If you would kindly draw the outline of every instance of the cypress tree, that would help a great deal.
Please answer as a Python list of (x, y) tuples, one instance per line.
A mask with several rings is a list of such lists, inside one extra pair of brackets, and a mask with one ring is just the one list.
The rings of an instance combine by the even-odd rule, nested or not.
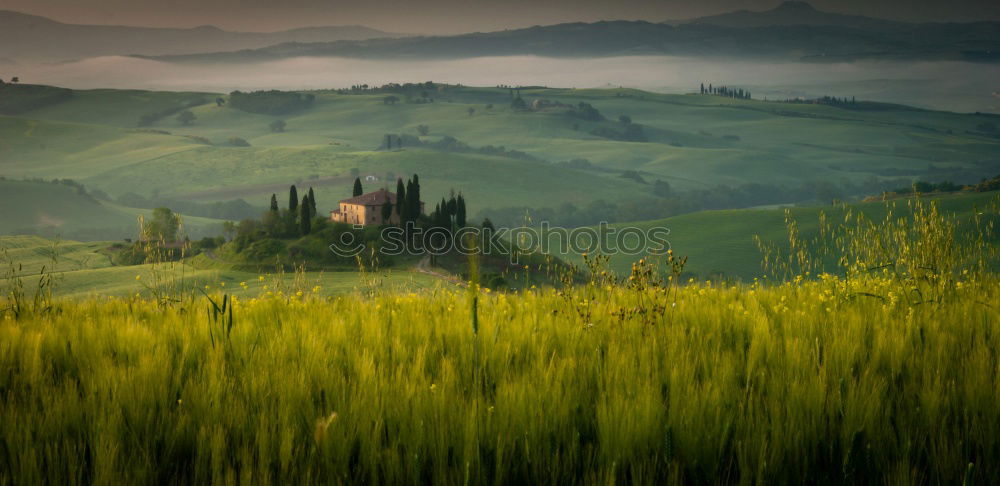
[(397, 178), (397, 185), (396, 194), (397, 198), (396, 211), (400, 224), (405, 223), (407, 215), (406, 200), (406, 192), (401, 178)]
[(463, 196), (460, 192), (457, 197), (456, 214), (456, 223), (457, 227), (461, 228), (465, 227), (467, 222), (466, 217), (466, 206), (465, 201)]
[(312, 218), (319, 214), (318, 213), (316, 204), (315, 195), (312, 187), (310, 187), (308, 193), (309, 204)]
[(289, 193), (289, 211), (294, 213), (297, 209), (299, 200), (297, 194), (297, 189), (295, 185), (291, 185)]
[(456, 196), (452, 193), (450, 198), (447, 202), (449, 216), (451, 216), (454, 222), (457, 215), (457, 201)]
[(357, 177), (354, 183), (353, 190), (353, 196), (351, 197), (356, 197), (362, 195), (363, 193), (363, 189), (362, 184), (360, 180), (360, 177)]
[(272, 194), (271, 200), (270, 203), (270, 210), (276, 213), (279, 209), (276, 194)]
[(300, 232), (302, 236), (308, 235), (311, 230), (311, 219), (310, 215), (311, 211), (311, 205), (308, 196), (304, 196), (300, 208)]
[(388, 197), (381, 207), (381, 215), (383, 224), (389, 224), (391, 219), (392, 211), (392, 205)]
[(416, 191), (414, 187), (413, 180), (409, 179), (406, 185), (406, 209), (407, 221), (415, 221), (417, 216), (419, 215), (419, 206), (414, 204), (414, 196)]
[(414, 212), (414, 219), (421, 214), (420, 207), (421, 194), (420, 187), (419, 178), (417, 174), (413, 174), (413, 192), (411, 196), (412, 203), (411, 208), (415, 208), (413, 212)]

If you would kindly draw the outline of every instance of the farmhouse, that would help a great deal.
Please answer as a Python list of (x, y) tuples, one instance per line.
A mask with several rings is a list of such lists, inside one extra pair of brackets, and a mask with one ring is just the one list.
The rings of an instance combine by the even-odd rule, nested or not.
[[(393, 210), (389, 222), (395, 224), (399, 222), (399, 216), (396, 211), (397, 195), (384, 188), (376, 191), (363, 194), (352, 198), (344, 199), (339, 202), (337, 210), (331, 211), (330, 216), (330, 221), (364, 225), (380, 225), (385, 223), (382, 217), (382, 207), (387, 202), (392, 205)], [(420, 201), (420, 213), (424, 213), (424, 202)]]

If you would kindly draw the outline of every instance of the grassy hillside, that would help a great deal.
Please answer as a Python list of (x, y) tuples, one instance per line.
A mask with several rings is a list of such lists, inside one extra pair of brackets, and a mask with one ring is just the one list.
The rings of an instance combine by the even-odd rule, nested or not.
[[(38, 234), (52, 237), (71, 238), (90, 240), (132, 238), (136, 237), (138, 216), (151, 214), (150, 210), (125, 207), (96, 199), (76, 187), (60, 183), (47, 182), (0, 180), (0, 207), (5, 208), (0, 213), (0, 235)], [(187, 234), (194, 238), (219, 234), (222, 221), (206, 218), (184, 216), (183, 220)]]
[[(706, 211), (653, 221), (610, 225), (614, 228), (634, 227), (645, 231), (655, 227), (669, 229), (668, 242), (678, 256), (689, 256), (689, 261), (686, 270), (699, 277), (724, 276), (749, 280), (763, 275), (761, 264), (762, 255), (754, 241), (754, 235), (759, 235), (763, 241), (772, 242), (787, 248), (787, 232), (782, 208), (770, 209)], [(960, 221), (968, 221), (974, 210), (991, 204), (1000, 205), (1000, 192), (934, 197), (943, 212), (955, 214)], [(844, 212), (839, 206), (789, 208), (803, 236), (811, 237), (818, 232), (820, 213), (824, 212), (833, 222), (843, 218)], [(888, 203), (876, 202), (849, 206), (855, 214), (861, 212), (869, 219), (877, 221), (885, 217)], [(643, 256), (615, 254), (611, 256), (610, 266), (619, 273), (627, 275), (632, 263)], [(578, 265), (584, 263), (579, 253), (560, 253), (554, 245), (553, 252)], [(896, 214), (906, 214), (906, 199), (901, 199), (890, 202)]]
[(200, 294), (196, 290), (221, 290), (234, 295), (248, 296), (281, 291), (292, 293), (302, 289), (316, 295), (337, 295), (372, 288), (388, 291), (414, 291), (448, 284), (439, 277), (415, 270), (404, 268), (370, 271), (365, 274), (350, 270), (297, 273), (264, 269), (258, 272), (236, 270), (234, 266), (225, 264), (200, 256), (188, 264), (171, 263), (116, 266), (112, 264), (110, 242), (80, 242), (68, 240), (53, 240), (35, 236), (0, 236), (0, 256), (6, 256), (0, 262), (0, 288), (7, 288), (4, 278), (12, 275), (23, 279), (29, 292), (33, 291), (41, 271), (55, 275), (54, 296), (77, 298), (93, 295), (153, 295), (152, 289), (168, 289), (179, 292)]
[[(257, 186), (319, 180), (321, 203), (329, 204), (349, 192), (348, 172), (352, 167), (382, 178), (387, 170), (399, 175), (420, 171), (434, 194), (455, 187), (469, 193), (471, 210), (520, 204), (556, 206), (567, 201), (628, 198), (650, 193), (649, 188), (602, 172), (560, 168), (502, 157), (404, 149), (375, 152), (387, 133), (417, 135), (418, 124), (430, 127), (429, 140), (448, 135), (477, 148), (490, 145), (519, 150), (550, 163), (584, 157), (600, 168), (641, 171), (648, 180), (664, 179), (678, 189), (758, 182), (794, 185), (809, 181), (861, 181), (890, 178), (943, 178), (974, 180), (1000, 172), (1000, 141), (981, 129), (987, 117), (926, 111), (888, 105), (853, 110), (821, 105), (772, 103), (707, 96), (661, 95), (632, 90), (523, 89), (520, 94), (529, 104), (537, 98), (565, 104), (591, 103), (609, 120), (601, 122), (581, 120), (554, 109), (531, 112), (512, 111), (507, 89), (441, 87), (428, 92), (434, 103), (383, 103), (385, 94), (349, 95), (318, 91), (314, 107), (281, 116), (258, 115), (214, 104), (214, 95), (103, 90), (78, 92), (71, 100), (13, 117), (0, 117), (0, 135), (10, 142), (0, 148), (0, 171), (9, 176), (71, 177), (115, 195), (138, 190), (212, 198), (205, 190), (235, 191), (246, 197), (267, 197), (273, 189)], [(624, 113), (643, 126), (648, 143), (615, 141), (591, 133), (595, 128), (620, 129), (615, 119)], [(141, 115), (155, 113), (202, 98), (206, 103), (191, 110), (197, 118), (190, 126), (183, 126), (172, 113), (139, 130), (135, 126)], [(229, 137), (240, 137), (252, 144), (248, 149), (228, 146)], [(279, 118), (288, 124), (284, 133), (273, 133), (268, 126)], [(190, 137), (205, 137), (211, 145)]]

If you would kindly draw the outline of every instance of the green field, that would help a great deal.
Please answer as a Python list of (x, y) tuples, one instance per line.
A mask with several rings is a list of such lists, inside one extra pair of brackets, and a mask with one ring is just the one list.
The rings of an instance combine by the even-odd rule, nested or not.
[[(134, 238), (138, 235), (138, 216), (150, 217), (151, 210), (126, 207), (113, 203), (96, 199), (86, 194), (80, 194), (74, 187), (48, 182), (0, 180), (0, 204), (4, 209), (0, 214), (0, 234), (13, 235), (36, 234), (48, 237), (87, 240), (100, 240)], [(193, 238), (220, 235), (222, 221), (208, 218), (184, 216), (185, 232)]]
[[(0, 323), (0, 484), (326, 483), (461, 484), (617, 483), (644, 484), (842, 483), (929, 484), (988, 483), (999, 474), (1000, 384), (997, 371), (1000, 336), (992, 326), (1000, 317), (992, 299), (1000, 289), (995, 276), (979, 276), (934, 284), (942, 300), (921, 305), (899, 298), (895, 281), (881, 280), (807, 282), (776, 287), (694, 285), (678, 288), (592, 285), (509, 294), (446, 289), (410, 294), (395, 291), (355, 292), (337, 299), (261, 292), (236, 300), (230, 312), (216, 313), (207, 298), (193, 296), (165, 303), (137, 297), (50, 301), (34, 310), (6, 311)], [(216, 303), (222, 303), (224, 289), (209, 290)]]
[[(151, 297), (162, 291), (173, 291), (200, 295), (201, 290), (220, 291), (242, 296), (264, 294), (269, 291), (293, 294), (299, 291), (312, 295), (331, 296), (372, 288), (383, 290), (413, 291), (451, 285), (439, 277), (408, 268), (369, 269), (367, 274), (348, 269), (299, 273), (292, 271), (286, 272), (276, 267), (253, 272), (234, 269), (232, 265), (221, 264), (202, 257), (193, 259), (186, 263), (168, 263), (116, 266), (111, 261), (110, 242), (89, 242), (59, 241), (30, 236), (0, 237), (0, 247), (15, 266), (12, 274), (23, 278), (28, 288), (34, 288), (42, 271), (54, 276), (53, 294), (59, 297), (82, 298), (97, 295), (122, 296), (136, 295)], [(4, 288), (11, 282), (6, 278), (8, 267), (0, 268), (0, 288)]]
[[(596, 254), (548, 249), (556, 256), (588, 268), (576, 274), (534, 252), (514, 266), (500, 256), (387, 256), (380, 266), (326, 253), (332, 236), (353, 233), (378, 244), (376, 229), (302, 223), (280, 211), (265, 225), (243, 224), (232, 241), (196, 241), (180, 258), (150, 238), (126, 246), (145, 210), (111, 203), (93, 194), (159, 196), (187, 202), (244, 199), (263, 206), (272, 192), (284, 206), (289, 183), (316, 189), (320, 213), (350, 193), (352, 167), (369, 176), (420, 174), (421, 194), (431, 206), (453, 188), (464, 192), (472, 210), (651, 200), (652, 186), (619, 176), (626, 169), (669, 181), (680, 196), (720, 184), (890, 181), (894, 177), (976, 179), (998, 173), (998, 140), (982, 131), (983, 117), (877, 105), (861, 110), (619, 90), (522, 90), (527, 99), (591, 103), (613, 120), (584, 122), (559, 111), (512, 111), (506, 90), (446, 86), (433, 91), (435, 103), (383, 103), (383, 96), (316, 92), (316, 105), (287, 116), (287, 132), (270, 132), (272, 117), (216, 106), (213, 94), (93, 91), (0, 121), (0, 233), (30, 233), (0, 239), (0, 485), (13, 484), (991, 484), (1000, 474), (1000, 347), (997, 260), (1000, 195), (967, 191), (876, 203), (788, 205), (799, 235), (791, 245), (783, 206), (705, 211), (614, 226), (668, 229), (672, 254), (636, 261), (641, 255), (613, 255), (605, 268)], [(420, 123), (430, 126), (429, 142), (449, 134), (474, 147), (499, 144), (531, 155), (515, 157), (414, 148), (378, 149), (385, 133), (415, 134)], [(754, 235), (797, 253), (782, 280), (764, 278)], [(613, 141), (589, 134), (594, 126), (610, 130), (623, 112), (645, 126), (648, 142)], [(138, 131), (135, 121), (152, 113), (171, 113), (200, 97), (194, 124), (181, 127), (172, 113)], [(182, 217), (187, 234), (218, 234), (222, 220)], [(587, 157), (597, 168), (575, 170), (553, 162)], [(832, 248), (807, 242), (821, 232)], [(249, 140), (251, 147), (229, 146), (233, 136)], [(161, 235), (175, 221), (160, 214)], [(842, 261), (831, 273), (814, 264)]]
[[(555, 109), (524, 112), (511, 110), (508, 90), (441, 86), (430, 94), (436, 102), (384, 104), (385, 94), (351, 95), (315, 91), (316, 105), (284, 116), (268, 116), (215, 105), (213, 94), (101, 90), (77, 92), (71, 100), (11, 117), (0, 117), (0, 174), (12, 178), (72, 178), (115, 197), (128, 192), (201, 200), (243, 199), (264, 207), (268, 196), (294, 183), (315, 187), (322, 212), (350, 193), (350, 168), (380, 178), (368, 187), (383, 185), (386, 172), (402, 175), (419, 173), (431, 201), (453, 189), (467, 193), (471, 214), (483, 209), (515, 206), (557, 207), (566, 202), (581, 205), (596, 200), (619, 201), (651, 196), (650, 186), (617, 177), (616, 170), (639, 170), (648, 181), (660, 178), (680, 190), (757, 182), (793, 186), (812, 181), (865, 181), (892, 178), (949, 178), (968, 183), (1000, 172), (1000, 141), (982, 130), (985, 117), (911, 109), (890, 104), (860, 111), (821, 105), (772, 103), (707, 96), (655, 94), (633, 90), (526, 89), (520, 92), (525, 101), (544, 100), (565, 104), (592, 103), (609, 121), (583, 121)], [(523, 151), (543, 162), (415, 148), (377, 151), (386, 133), (417, 135), (418, 124), (430, 127), (429, 141), (450, 135), (475, 148), (490, 145)], [(649, 142), (613, 141), (589, 133), (596, 127), (620, 129), (616, 120), (622, 113), (643, 126)], [(198, 117), (191, 126), (182, 126), (173, 114), (137, 130), (138, 118), (202, 98), (206, 103), (190, 110)], [(608, 172), (557, 167), (549, 163), (584, 158)], [(272, 133), (268, 125), (279, 118), (288, 122), (285, 133)], [(248, 141), (252, 147), (231, 147), (226, 141), (235, 135)], [(186, 136), (205, 137), (212, 146)]]
[[(754, 240), (755, 235), (765, 242), (774, 243), (787, 250), (788, 242), (784, 208), (705, 211), (658, 220), (609, 225), (613, 229), (636, 228), (645, 231), (655, 228), (670, 230), (666, 238), (676, 254), (690, 257), (686, 269), (692, 277), (709, 278), (734, 278), (748, 281), (765, 274), (761, 266), (762, 254)], [(986, 207), (1000, 207), (1000, 194), (987, 193), (935, 196), (925, 199), (937, 203), (942, 211), (965, 223), (969, 222), (975, 212), (981, 212)], [(834, 222), (842, 219), (846, 212), (843, 206), (821, 207), (788, 207), (804, 238), (814, 237), (818, 231), (821, 213)], [(870, 220), (878, 221), (884, 218), (889, 208), (899, 215), (908, 214), (907, 199), (893, 201), (852, 204), (848, 207), (853, 214), (863, 214)], [(610, 268), (621, 274), (627, 274), (632, 263), (649, 253), (642, 251), (632, 255), (615, 252), (614, 240), (610, 240)], [(560, 251), (558, 236), (550, 236), (549, 252), (572, 263), (583, 265), (580, 252)], [(1000, 237), (993, 235), (994, 244), (1000, 244)], [(995, 214), (989, 220), (998, 224)]]

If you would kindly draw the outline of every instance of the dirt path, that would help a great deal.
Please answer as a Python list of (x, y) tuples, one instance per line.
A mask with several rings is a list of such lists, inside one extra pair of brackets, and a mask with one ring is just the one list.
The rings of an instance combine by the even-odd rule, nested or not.
[(430, 255), (425, 255), (417, 264), (414, 268), (417, 271), (449, 282), (461, 286), (467, 286), (466, 282), (453, 275), (434, 269), (430, 263)]

